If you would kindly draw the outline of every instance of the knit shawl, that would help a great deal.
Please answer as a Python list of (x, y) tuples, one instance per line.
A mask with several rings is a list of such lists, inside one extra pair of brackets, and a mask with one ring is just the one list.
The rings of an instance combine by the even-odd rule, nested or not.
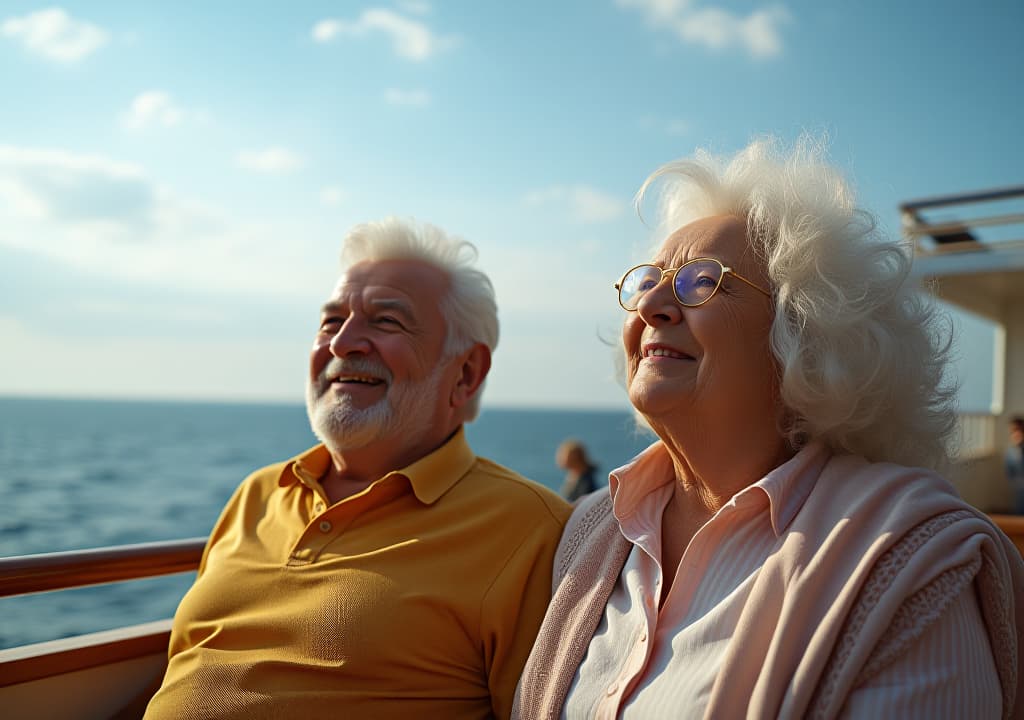
[[(987, 517), (962, 501), (947, 482), (930, 471), (870, 463), (853, 456), (837, 456), (825, 461), (815, 486), (759, 572), (711, 690), (705, 718), (837, 718), (850, 692), (901, 656), (973, 581), (1001, 683), (1004, 718), (1024, 718), (1021, 666), (1024, 662), (1024, 563), (1014, 545)], [(604, 613), (606, 605), (632, 547), (619, 528), (606, 488), (582, 498), (565, 530), (555, 558), (552, 601), (518, 686), (512, 717), (533, 720), (560, 717), (570, 687)]]

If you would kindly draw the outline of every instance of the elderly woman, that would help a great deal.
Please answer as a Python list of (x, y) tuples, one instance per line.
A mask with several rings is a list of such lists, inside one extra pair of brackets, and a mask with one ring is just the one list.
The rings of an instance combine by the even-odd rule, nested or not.
[(783, 158), (772, 141), (759, 141), (724, 162), (702, 153), (655, 171), (638, 194), (638, 203), (655, 180), (663, 188), (661, 244), (649, 261), (627, 271), (615, 287), (625, 316), (622, 332), (628, 398), (660, 440), (610, 475), (609, 486), (580, 500), (554, 559), (553, 599), (518, 689), (514, 716), (524, 718), (801, 717), (999, 718), (1024, 714), (1020, 672), (1024, 667), (1024, 564), (1009, 540), (932, 469), (942, 467), (954, 419), (949, 389), (941, 383), (948, 343), (940, 342), (935, 311), (906, 284), (910, 260), (907, 249), (880, 236), (869, 216), (855, 208), (849, 189), (808, 142)]

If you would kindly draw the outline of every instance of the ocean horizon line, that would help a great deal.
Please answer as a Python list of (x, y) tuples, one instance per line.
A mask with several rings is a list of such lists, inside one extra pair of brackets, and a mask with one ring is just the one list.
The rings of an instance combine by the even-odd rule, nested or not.
[[(222, 398), (147, 396), (80, 395), (0, 392), (0, 402), (9, 401), (27, 401), (120, 404), (151, 405), (190, 405), (304, 408), (304, 401), (267, 398)], [(503, 403), (488, 404), (485, 399), (481, 406), (481, 412), (496, 411), (596, 413), (629, 413), (633, 410), (627, 403), (620, 406), (608, 405), (538, 405)]]

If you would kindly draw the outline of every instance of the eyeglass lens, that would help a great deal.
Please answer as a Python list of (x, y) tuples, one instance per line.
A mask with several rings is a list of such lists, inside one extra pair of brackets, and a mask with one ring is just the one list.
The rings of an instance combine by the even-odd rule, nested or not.
[(722, 267), (717, 263), (705, 260), (698, 260), (685, 265), (679, 269), (675, 277), (675, 291), (678, 298), (686, 305), (699, 305), (706, 301), (714, 294), (718, 287), (722, 276)]
[[(707, 260), (697, 260), (684, 265), (675, 273), (674, 288), (677, 297), (684, 305), (695, 306), (706, 302), (717, 289), (722, 277), (722, 268), (718, 263)], [(662, 269), (652, 265), (643, 265), (634, 269), (623, 279), (620, 290), (620, 301), (624, 307), (631, 310), (636, 309), (644, 294), (658, 285), (662, 277)]]

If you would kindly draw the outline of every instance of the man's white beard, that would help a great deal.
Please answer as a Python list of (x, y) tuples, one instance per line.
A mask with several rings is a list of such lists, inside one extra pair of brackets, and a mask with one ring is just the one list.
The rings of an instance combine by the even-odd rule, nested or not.
[[(339, 453), (359, 449), (383, 438), (394, 438), (397, 443), (406, 447), (414, 444), (430, 430), (431, 415), (435, 407), (440, 390), (440, 380), (445, 368), (443, 362), (422, 381), (390, 384), (391, 374), (386, 368), (377, 363), (365, 360), (332, 358), (316, 380), (307, 380), (307, 411), (313, 432), (332, 453)], [(367, 408), (356, 407), (351, 396), (345, 393), (336, 399), (325, 394), (330, 388), (330, 379), (341, 374), (366, 374), (384, 378), (390, 385), (385, 397)]]

